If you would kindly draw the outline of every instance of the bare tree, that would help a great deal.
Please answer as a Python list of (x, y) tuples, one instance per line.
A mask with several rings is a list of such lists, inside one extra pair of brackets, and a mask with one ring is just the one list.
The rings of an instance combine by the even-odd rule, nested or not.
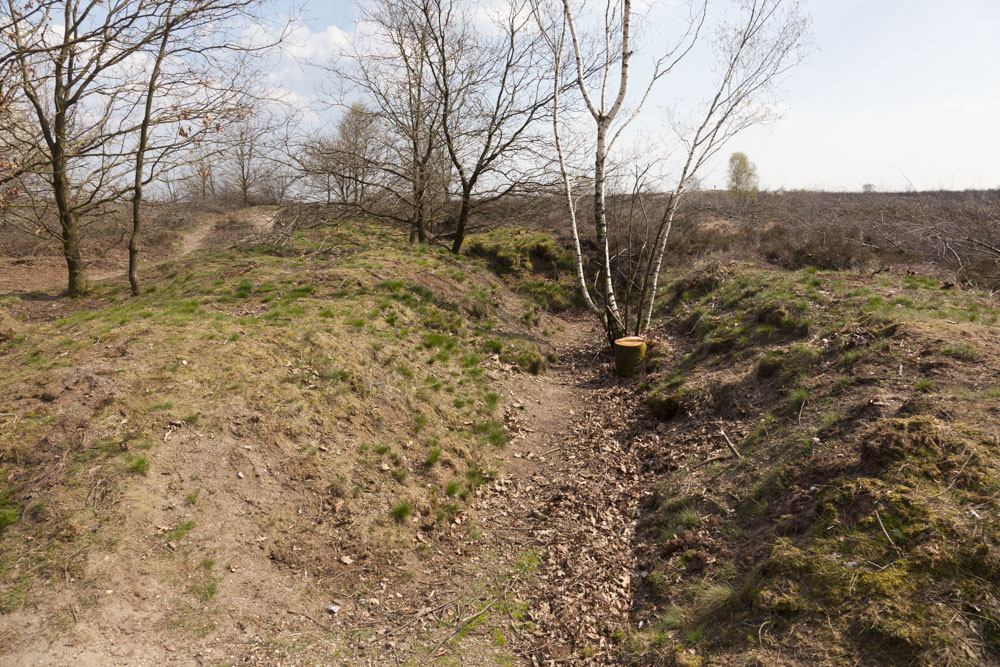
[[(561, 123), (561, 115), (563, 103), (563, 91), (566, 90), (564, 60), (567, 38), (567, 14), (561, 6), (555, 11), (551, 11), (554, 7), (538, 0), (532, 0), (532, 10), (541, 34), (551, 56), (552, 82), (552, 112), (551, 116), (554, 145), (569, 217), (575, 260), (577, 287), (587, 308), (598, 316), (603, 316), (602, 310), (592, 298), (587, 282), (580, 239), (577, 212), (577, 201), (574, 191), (574, 179), (569, 173)], [(585, 191), (588, 184), (584, 183), (581, 190)]]
[(135, 140), (132, 197), (132, 224), (128, 248), (128, 273), (132, 294), (139, 295), (137, 271), (142, 218), (144, 187), (184, 162), (191, 148), (246, 114), (252, 100), (259, 97), (254, 88), (258, 81), (254, 59), (278, 45), (284, 36), (281, 31), (273, 38), (255, 42), (246, 40), (240, 33), (247, 23), (260, 21), (261, 0), (224, 0), (208, 3), (185, 0), (158, 0), (150, 5), (159, 10), (150, 14), (148, 32), (158, 35), (158, 40), (147, 41), (153, 48), (147, 55), (146, 78), (138, 92), (141, 111)]
[[(61, 242), (68, 271), (68, 294), (75, 297), (87, 291), (86, 271), (80, 247), (82, 226), (107, 206), (129, 199), (141, 205), (143, 185), (159, 172), (167, 155), (191, 138), (190, 123), (204, 103), (229, 88), (231, 71), (208, 77), (198, 76), (182, 56), (227, 47), (214, 40), (227, 34), (219, 21), (258, 5), (263, 0), (230, 0), (212, 4), (194, 0), (48, 0), (27, 3), (16, 0), (2, 0), (0, 23), (10, 25), (0, 36), (5, 52), (0, 57), (0, 69), (9, 69), (17, 74), (17, 98), (32, 116), (33, 134), (8, 133), (5, 137), (19, 154), (33, 156), (30, 162), (20, 163), (17, 176), (37, 173), (42, 180), (33, 201), (42, 231)], [(155, 128), (172, 128), (174, 135), (154, 133)], [(133, 219), (133, 236), (137, 237), (141, 219)], [(55, 224), (49, 223), (48, 209), (54, 209)], [(130, 250), (133, 262), (137, 251), (134, 242)]]
[(221, 193), (218, 140), (216, 136), (209, 136), (188, 149), (185, 158), (176, 167), (161, 177), (161, 182), (173, 192), (173, 196), (180, 200), (205, 202), (218, 199)]
[(492, 26), (487, 28), (476, 24), (470, 12), (471, 6), (454, 0), (433, 0), (421, 2), (429, 35), (427, 57), (437, 96), (441, 101), (441, 134), (460, 186), (460, 204), (452, 250), (456, 255), (461, 250), (470, 216), (476, 208), (528, 187), (537, 182), (544, 170), (543, 150), (538, 150), (537, 123), (548, 115), (553, 94), (547, 83), (549, 74), (543, 62), (543, 37), (535, 28), (530, 3), (526, 0), (513, 0), (493, 8)]
[(270, 118), (263, 116), (249, 115), (224, 129), (220, 140), (223, 146), (220, 158), (220, 164), (227, 195), (243, 206), (247, 206), (255, 202), (259, 189), (272, 167), (270, 159), (274, 148), (270, 141), (274, 130)]
[(300, 167), (311, 183), (314, 191), (321, 193), (327, 204), (337, 203), (349, 205), (356, 208), (368, 205), (372, 186), (377, 177), (378, 118), (361, 103), (355, 103), (348, 108), (338, 123), (334, 136), (313, 138), (302, 147), (302, 156), (299, 161)]
[[(631, 43), (633, 15), (631, 0), (608, 0), (603, 16), (603, 40), (599, 56), (602, 63), (596, 77), (588, 77), (585, 67), (584, 43), (577, 28), (577, 18), (569, 0), (563, 0), (563, 12), (571, 39), (572, 55), (576, 64), (578, 90), (594, 123), (596, 134), (596, 145), (594, 151), (594, 210), (595, 228), (601, 265), (600, 292), (603, 308), (602, 318), (610, 341), (625, 336), (627, 329), (616, 298), (611, 255), (609, 250), (606, 193), (607, 163), (609, 152), (626, 128), (637, 116), (657, 81), (667, 74), (692, 48), (698, 37), (705, 18), (706, 2), (693, 9), (685, 31), (675, 45), (655, 61), (652, 72), (638, 101), (629, 114), (620, 118), (629, 90), (630, 63), (634, 53)], [(611, 91), (612, 77), (617, 77), (617, 90)], [(590, 81), (595, 79), (595, 90), (590, 90)], [(578, 256), (578, 265), (583, 259)]]
[(431, 31), (425, 17), (425, 5), (433, 0), (377, 0), (363, 9), (358, 25), (363, 27), (349, 51), (329, 69), (343, 89), (338, 95), (340, 99), (351, 98), (351, 103), (359, 102), (370, 111), (377, 126), (379, 144), (374, 151), (367, 150), (348, 156), (363, 167), (364, 177), (357, 183), (372, 194), (372, 198), (359, 204), (359, 210), (385, 219), (403, 223), (409, 228), (411, 241), (425, 242), (445, 199), (450, 173), (440, 167), (444, 147), (441, 128), (442, 102), (436, 91), (427, 55), (431, 47)]
[(737, 0), (735, 17), (719, 25), (715, 40), (717, 78), (711, 98), (696, 115), (693, 123), (675, 123), (674, 129), (686, 149), (684, 162), (658, 226), (656, 240), (649, 256), (641, 291), (643, 304), (635, 327), (637, 333), (644, 331), (651, 321), (659, 275), (670, 231), (681, 199), (704, 164), (722, 150), (732, 138), (744, 130), (774, 117), (773, 105), (769, 105), (781, 76), (805, 58), (809, 48), (809, 19), (802, 14), (795, 0)]
[[(627, 293), (637, 301), (634, 322), (627, 323), (616, 294), (615, 275), (635, 275), (635, 272), (616, 270), (609, 244), (606, 187), (609, 152), (630, 122), (637, 117), (654, 86), (683, 60), (701, 38), (707, 17), (707, 4), (702, 0), (690, 1), (681, 34), (653, 64), (652, 72), (629, 111), (623, 114), (629, 92), (629, 73), (634, 51), (631, 41), (634, 15), (631, 0), (607, 0), (599, 19), (597, 50), (601, 64), (596, 76), (589, 77), (585, 67), (586, 45), (578, 27), (579, 11), (570, 0), (562, 0), (563, 32), (548, 28), (550, 45), (560, 53), (565, 31), (569, 33), (572, 57), (576, 61), (578, 90), (594, 123), (596, 142), (594, 153), (594, 215), (600, 267), (599, 310), (610, 342), (630, 331), (641, 333), (649, 324), (667, 240), (680, 199), (689, 188), (699, 169), (737, 133), (769, 116), (769, 107), (761, 105), (782, 73), (801, 60), (807, 25), (794, 2), (779, 0), (740, 0), (734, 4), (739, 16), (732, 22), (719, 26), (714, 45), (718, 54), (717, 81), (710, 97), (692, 123), (675, 122), (674, 128), (684, 148), (684, 157), (660, 220), (651, 227), (652, 239), (643, 238), (641, 253), (626, 253), (629, 258), (645, 265), (636, 278), (636, 289), (629, 283)], [(558, 151), (567, 192), (569, 181), (563, 150)], [(577, 245), (578, 272), (582, 274), (582, 256)], [(559, 141), (559, 123), (554, 126)], [(642, 197), (641, 188), (632, 195)], [(570, 196), (571, 217), (575, 217)], [(581, 290), (587, 290), (581, 276)]]

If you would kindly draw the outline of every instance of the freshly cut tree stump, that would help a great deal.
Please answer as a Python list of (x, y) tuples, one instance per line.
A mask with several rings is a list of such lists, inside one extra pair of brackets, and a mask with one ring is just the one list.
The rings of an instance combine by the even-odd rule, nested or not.
[(614, 356), (617, 375), (621, 377), (631, 377), (639, 368), (644, 360), (647, 347), (645, 339), (633, 336), (618, 339), (614, 341)]

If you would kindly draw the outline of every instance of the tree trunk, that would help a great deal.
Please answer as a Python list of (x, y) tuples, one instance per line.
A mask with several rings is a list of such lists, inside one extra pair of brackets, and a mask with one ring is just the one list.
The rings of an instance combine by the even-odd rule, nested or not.
[(613, 345), (616, 372), (619, 377), (631, 377), (637, 372), (645, 358), (647, 346), (645, 340), (640, 337), (626, 337), (614, 340)]
[(619, 314), (611, 310), (610, 307), (606, 306), (602, 322), (605, 328), (609, 344), (613, 349), (614, 345), (614, 341), (627, 336), (628, 335), (627, 328)]
[(88, 287), (85, 264), (82, 259), (79, 241), (79, 230), (76, 216), (71, 207), (71, 197), (66, 175), (66, 160), (57, 144), (52, 161), (53, 181), (53, 192), (59, 216), (64, 257), (67, 263), (68, 273), (67, 296), (72, 297), (79, 297), (86, 294)]
[(605, 118), (598, 119), (597, 145), (595, 156), (594, 210), (597, 241), (601, 253), (602, 273), (603, 271), (602, 294), (604, 305), (604, 324), (609, 341), (609, 345), (613, 345), (613, 341), (626, 335), (626, 328), (623, 322), (616, 302), (611, 270), (611, 263), (608, 239), (607, 218), (605, 194), (606, 190), (606, 159), (607, 155), (606, 134), (609, 121)]
[(137, 297), (140, 293), (139, 284), (137, 278), (138, 254), (138, 241), (141, 231), (141, 185), (140, 183), (133, 198), (133, 225), (132, 232), (129, 239), (128, 252), (128, 278), (132, 295)]
[(414, 216), (412, 222), (410, 237), (410, 243), (416, 241), (420, 243), (426, 243), (426, 224), (425, 201), (427, 186), (427, 181), (426, 170), (423, 165), (418, 165), (417, 170), (417, 179), (413, 186), (414, 198)]
[(650, 324), (654, 307), (659, 276), (668, 239), (677, 208), (684, 191), (680, 186), (675, 192), (664, 214), (660, 228), (660, 237), (651, 257), (651, 265), (647, 273), (637, 330), (640, 335)]
[(457, 225), (456, 235), (452, 247), (452, 252), (457, 255), (460, 253), (464, 240), (467, 223), (470, 216), (471, 208), (471, 189), (463, 189), (461, 207)]
[(143, 176), (146, 150), (148, 145), (149, 129), (152, 117), (153, 100), (162, 63), (166, 55), (167, 46), (170, 35), (170, 19), (173, 8), (173, 4), (167, 9), (166, 21), (156, 60), (149, 79), (144, 106), (144, 114), (140, 129), (139, 141), (135, 159), (133, 203), (132, 201), (133, 228), (129, 239), (128, 254), (128, 277), (132, 296), (138, 296), (140, 292), (137, 276), (138, 252), (138, 241), (141, 231), (141, 206), (143, 194)]
[(415, 224), (415, 233), (417, 242), (422, 244), (426, 243), (426, 223), (423, 208), (421, 205)]
[(83, 262), (80, 250), (78, 234), (79, 234), (77, 223), (73, 213), (60, 213), (64, 257), (67, 263), (68, 273), (68, 284), (67, 293), (69, 297), (79, 297), (86, 294), (88, 287), (85, 265)]

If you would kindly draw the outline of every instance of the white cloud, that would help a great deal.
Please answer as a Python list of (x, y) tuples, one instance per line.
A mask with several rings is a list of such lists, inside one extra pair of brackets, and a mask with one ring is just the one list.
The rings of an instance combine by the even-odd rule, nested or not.
[(316, 64), (327, 62), (335, 57), (349, 45), (349, 39), (348, 34), (336, 25), (329, 25), (324, 29), (314, 32), (305, 24), (294, 27), (284, 51), (292, 58)]

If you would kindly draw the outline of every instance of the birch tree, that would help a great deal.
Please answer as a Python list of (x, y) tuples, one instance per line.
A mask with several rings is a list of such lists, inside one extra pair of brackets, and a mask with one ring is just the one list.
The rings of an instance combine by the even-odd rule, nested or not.
[(688, 123), (675, 122), (673, 128), (684, 148), (684, 161), (658, 226), (656, 240), (650, 253), (641, 291), (642, 305), (635, 328), (641, 334), (650, 324), (668, 237), (681, 199), (688, 192), (702, 167), (725, 147), (731, 139), (746, 129), (776, 117), (773, 102), (782, 75), (803, 61), (810, 49), (809, 20), (794, 0), (739, 0), (734, 3), (735, 16), (718, 27), (713, 44), (716, 57), (716, 79), (709, 99)]
[[(706, 2), (693, 9), (687, 28), (672, 48), (657, 59), (636, 103), (628, 113), (621, 115), (629, 92), (630, 66), (634, 53), (631, 39), (634, 19), (631, 0), (607, 0), (603, 15), (603, 30), (596, 76), (589, 76), (585, 66), (584, 44), (577, 26), (578, 21), (571, 0), (562, 0), (563, 14), (570, 38), (571, 53), (576, 66), (577, 87), (594, 124), (596, 144), (594, 150), (593, 197), (595, 230), (600, 262), (599, 290), (603, 311), (601, 315), (609, 341), (625, 336), (627, 327), (617, 300), (609, 245), (606, 195), (607, 185), (607, 165), (609, 153), (624, 131), (639, 114), (655, 84), (670, 71), (690, 50), (697, 40), (705, 18)], [(577, 264), (582, 264), (582, 257), (578, 255)]]
[[(593, 162), (594, 217), (599, 269), (597, 302), (590, 298), (583, 272), (583, 261), (576, 230), (576, 214), (558, 116), (561, 107), (557, 101), (554, 130), (574, 235), (579, 285), (590, 308), (599, 313), (610, 342), (629, 333), (642, 334), (650, 323), (667, 240), (679, 203), (700, 170), (735, 134), (772, 116), (766, 103), (781, 75), (804, 58), (808, 23), (793, 0), (738, 0), (732, 3), (731, 14), (737, 17), (718, 26), (713, 44), (717, 58), (715, 73), (706, 73), (706, 80), (714, 79), (708, 99), (689, 122), (675, 121), (672, 126), (683, 148), (674, 186), (669, 189), (667, 205), (654, 228), (654, 237), (640, 256), (645, 267), (639, 273), (637, 290), (630, 284), (626, 291), (635, 302), (634, 321), (626, 321), (617, 292), (615, 274), (635, 275), (612, 266), (619, 256), (610, 253), (607, 200), (607, 172), (609, 155), (625, 129), (636, 119), (652, 91), (704, 38), (708, 9), (706, 1), (694, 0), (688, 4), (677, 39), (654, 61), (651, 71), (629, 106), (630, 66), (635, 53), (632, 41), (633, 23), (638, 19), (630, 0), (606, 0), (599, 15), (596, 45), (585, 43), (580, 27), (581, 6), (570, 0), (561, 0), (562, 28), (540, 22), (553, 52), (557, 79), (562, 62), (562, 43), (568, 42), (569, 57), (575, 62), (577, 90), (587, 109), (595, 135)], [(596, 54), (599, 64), (595, 76), (586, 71), (588, 48)]]

